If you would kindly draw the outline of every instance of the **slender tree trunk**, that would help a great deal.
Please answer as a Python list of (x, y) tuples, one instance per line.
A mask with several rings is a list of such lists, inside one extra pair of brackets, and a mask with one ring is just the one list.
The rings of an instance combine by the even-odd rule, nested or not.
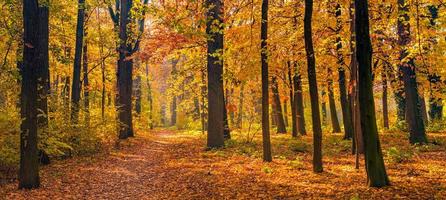
[(82, 59), (82, 54), (84, 35), (84, 28), (85, 6), (85, 0), (78, 0), (78, 13), (77, 18), (76, 35), (75, 54), (73, 71), (72, 90), (71, 103), (72, 101), (71, 110), (71, 119), (73, 123), (77, 123), (79, 116), (79, 107), (81, 88), (81, 78), (80, 80), (81, 75)]
[(279, 94), (279, 90), (278, 86), (277, 77), (273, 76), (271, 82), (272, 84), (273, 100), (276, 107), (277, 127), (277, 133), (286, 133), (285, 121), (284, 120), (283, 116), (281, 103)]
[(383, 92), (382, 96), (383, 114), (383, 124), (385, 129), (388, 129), (389, 127), (389, 123), (388, 108), (388, 104), (387, 97), (388, 99), (387, 76), (387, 71), (385, 70), (383, 70), (382, 75), (382, 86)]
[(20, 71), (22, 79), (21, 82), (21, 93), (20, 97), (21, 103), (21, 119), (22, 117), (20, 140), (20, 158), (19, 181), (19, 189), (25, 189), (38, 188), (40, 185), (39, 175), (38, 156), (37, 143), (38, 145), (37, 130), (37, 107), (38, 91), (37, 87), (38, 83), (36, 74), (37, 74), (39, 67), (39, 41), (39, 6), (37, 0), (23, 0), (23, 7), (24, 43), (23, 60), (23, 64)]
[(104, 48), (104, 40), (103, 38), (101, 24), (102, 22), (100, 18), (100, 10), (98, 7), (97, 12), (98, 27), (99, 39), (99, 54), (101, 65), (102, 85), (101, 104), (101, 118), (103, 122), (105, 119), (105, 110), (106, 90), (106, 76), (105, 67)]
[[(142, 110), (142, 86), (141, 81), (142, 83), (142, 79), (141, 75), (138, 74), (134, 82), (135, 90), (135, 110), (138, 115), (140, 115)], [(136, 67), (139, 68), (140, 66)], [(139, 66), (139, 63), (138, 64)]]
[(201, 73), (201, 105), (201, 117), (202, 131), (203, 133), (208, 130), (207, 129), (206, 115), (208, 108), (207, 110), (206, 103), (206, 90), (207, 92), (206, 83), (206, 75), (205, 70), (206, 69), (202, 68)]
[(362, 130), (364, 134), (363, 140), (365, 147), (365, 160), (369, 186), (374, 187), (381, 187), (389, 185), (389, 180), (386, 171), (382, 155), (378, 133), (376, 122), (374, 101), (372, 79), (372, 48), (369, 33), (368, 0), (355, 0), (355, 6), (356, 40), (357, 50), (356, 55), (359, 67), (359, 91), (360, 117)]
[(338, 2), (336, 5), (335, 17), (336, 15), (336, 31), (337, 35), (336, 42), (336, 52), (338, 68), (339, 79), (338, 79), (340, 94), (340, 99), (343, 119), (344, 131), (344, 139), (351, 139), (353, 135), (353, 122), (351, 116), (351, 108), (349, 100), (348, 102), (348, 97), (346, 85), (345, 64), (343, 55), (341, 51), (343, 47), (342, 44), (342, 40), (340, 36), (342, 28), (343, 28), (341, 16), (342, 13), (340, 4)]
[(223, 49), (223, 28), (220, 26), (223, 22), (223, 2), (220, 0), (205, 0), (205, 7), (208, 9), (206, 14), (207, 16), (206, 32), (209, 37), (207, 44), (207, 59), (208, 81), (208, 131), (207, 146), (210, 148), (220, 147), (224, 145), (224, 96), (222, 75), (223, 73), (223, 60), (221, 60), (221, 56)]
[(295, 83), (298, 83), (292, 80), (296, 76), (292, 76), (291, 64), (291, 60), (287, 62), (288, 72), (289, 90), (290, 104), (291, 110), (292, 136), (293, 138), (298, 136), (297, 117), (297, 105), (295, 95), (296, 95), (295, 88)]
[[(430, 84), (429, 91), (429, 116), (432, 121), (438, 121), (442, 120), (443, 116), (443, 99), (441, 98), (442, 90), (446, 83), (442, 83), (441, 76), (436, 73), (432, 73), (428, 75), (428, 79)], [(429, 18), (429, 23), (428, 28), (435, 33), (438, 29), (437, 22), (439, 15), (439, 6), (434, 5), (430, 5), (427, 7), (430, 15)], [(437, 45), (436, 36), (431, 36), (431, 46)]]
[(421, 109), (420, 106), (420, 97), (418, 93), (418, 86), (416, 81), (416, 77), (415, 64), (413, 58), (407, 58), (409, 54), (407, 47), (410, 43), (410, 28), (408, 10), (409, 12), (409, 7), (408, 3), (404, 0), (398, 0), (398, 37), (399, 35), (398, 42), (402, 49), (400, 52), (400, 63), (399, 70), (403, 76), (404, 88), (404, 94), (406, 105), (406, 120), (410, 133), (410, 143), (427, 143), (427, 139), (425, 131), (425, 126), (423, 122)]
[(288, 127), (288, 120), (289, 122), (288, 117), (288, 101), (285, 99), (283, 103), (283, 111), (284, 119), (285, 127)]
[(308, 70), (309, 87), (310, 91), (311, 104), (313, 127), (313, 144), (314, 149), (313, 152), (313, 171), (318, 173), (323, 171), (322, 160), (322, 133), (320, 116), (319, 105), (319, 100), (318, 93), (316, 72), (315, 65), (315, 56), (313, 47), (312, 32), (312, 20), (313, 4), (313, 0), (305, 0), (304, 28), (305, 47), (307, 60)]
[(227, 140), (225, 139), (229, 139), (231, 138), (229, 124), (227, 107), (228, 105), (228, 98), (227, 98), (229, 94), (228, 95), (228, 91), (226, 88), (226, 93), (223, 95), (225, 95), (223, 101), (224, 99), (224, 139)]
[[(89, 106), (90, 108), (89, 89), (89, 81), (88, 70), (89, 72), (88, 65), (88, 43), (85, 41), (83, 49), (83, 77), (84, 97), (84, 101), (85, 119), (86, 125), (89, 126), (90, 122), (90, 113)], [(85, 37), (87, 36), (87, 32), (85, 30)]]
[(133, 52), (132, 46), (128, 40), (128, 36), (129, 32), (128, 26), (130, 23), (130, 11), (132, 7), (132, 0), (121, 0), (119, 23), (119, 37), (120, 41), (119, 48), (119, 55), (117, 75), (117, 83), (118, 91), (116, 99), (118, 101), (116, 102), (118, 113), (118, 124), (119, 128), (118, 131), (119, 139), (125, 139), (134, 135), (133, 129), (132, 118), (132, 94), (133, 80), (132, 76), (133, 72), (133, 60), (129, 59)]
[(297, 123), (297, 128), (300, 135), (306, 135), (305, 121), (304, 108), (302, 90), (302, 79), (300, 74), (296, 74), (293, 79), (294, 79), (295, 85), (294, 98), (297, 115), (296, 117)]
[(330, 115), (331, 120), (332, 124), (332, 131), (333, 133), (337, 133), (341, 132), (341, 130), (337, 114), (336, 104), (335, 102), (333, 88), (333, 79), (331, 78), (333, 75), (332, 71), (329, 67), (328, 70), (328, 76), (329, 74), (328, 81), (328, 95), (329, 99)]
[(149, 128), (152, 129), (153, 129), (153, 102), (152, 91), (149, 76), (149, 66), (147, 62), (145, 63), (146, 67), (146, 73), (147, 91), (147, 97), (149, 109), (148, 113), (149, 112), (148, 116), (149, 120)]
[(356, 36), (355, 29), (355, 15), (354, 11), (355, 7), (354, 1), (352, 0), (350, 6), (350, 20), (351, 18), (350, 30), (351, 34), (350, 47), (352, 53), (351, 56), (350, 68), (351, 70), (350, 77), (350, 99), (351, 113), (353, 124), (353, 129), (354, 131), (352, 143), (352, 152), (356, 154), (356, 159), (358, 162), (359, 154), (364, 152), (364, 148), (360, 121), (360, 113), (358, 93), (358, 64), (356, 55), (355, 34)]
[(241, 83), (239, 98), (238, 112), (237, 123), (237, 128), (242, 129), (243, 127), (243, 111), (244, 95), (244, 87), (245, 83)]
[(268, 50), (267, 46), (268, 30), (268, 8), (269, 4), (268, 0), (262, 0), (262, 7), (261, 14), (262, 18), (261, 25), (261, 69), (262, 91), (262, 128), (263, 150), (263, 161), (267, 162), (271, 162), (272, 160), (271, 145), (270, 140), (269, 119), (268, 115), (269, 111), (269, 96), (268, 91), (269, 91), (268, 60)]

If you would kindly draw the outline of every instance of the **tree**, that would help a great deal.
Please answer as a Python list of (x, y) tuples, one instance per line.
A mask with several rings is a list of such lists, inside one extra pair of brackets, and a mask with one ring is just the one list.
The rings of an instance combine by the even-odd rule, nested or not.
[(206, 26), (206, 34), (208, 35), (207, 46), (208, 93), (208, 129), (207, 146), (210, 148), (220, 147), (224, 145), (224, 96), (222, 75), (223, 73), (223, 62), (222, 58), (223, 48), (223, 26), (222, 28), (223, 21), (222, 14), (223, 4), (221, 0), (205, 0), (205, 8), (207, 8), (206, 17), (207, 17)]
[(273, 100), (276, 108), (275, 113), (277, 121), (277, 133), (286, 133), (285, 121), (284, 120), (283, 116), (281, 103), (279, 93), (279, 86), (277, 81), (277, 77), (273, 76), (271, 81), (272, 85)]
[(338, 80), (340, 93), (340, 99), (343, 119), (344, 133), (344, 139), (351, 139), (353, 136), (353, 122), (351, 116), (351, 106), (349, 101), (348, 101), (346, 84), (345, 65), (344, 57), (341, 52), (342, 48), (343, 48), (340, 33), (343, 27), (342, 24), (341, 14), (342, 14), (340, 3), (336, 3), (335, 18), (336, 16), (336, 26), (335, 31), (337, 36), (336, 39), (336, 53), (338, 68), (338, 72), (339, 76)]
[(268, 91), (269, 91), (268, 60), (268, 51), (267, 47), (268, 31), (268, 8), (269, 4), (268, 0), (262, 0), (261, 17), (262, 15), (261, 28), (261, 69), (262, 91), (262, 128), (263, 150), (263, 160), (266, 162), (271, 162), (272, 160), (269, 124), (269, 115), (268, 117), (269, 109), (269, 96)]
[(404, 0), (398, 0), (398, 43), (401, 47), (400, 56), (399, 70), (402, 75), (404, 84), (404, 93), (406, 108), (406, 120), (410, 133), (410, 143), (427, 143), (427, 138), (425, 132), (425, 127), (422, 116), (421, 107), (420, 97), (418, 93), (418, 86), (416, 78), (416, 67), (414, 62), (414, 58), (410, 57), (409, 54), (408, 46), (411, 40), (410, 35), (409, 10), (408, 3)]
[(313, 146), (314, 150), (313, 155), (313, 171), (318, 173), (323, 171), (322, 160), (322, 132), (320, 116), (319, 105), (317, 82), (315, 64), (315, 56), (313, 47), (312, 32), (312, 20), (313, 4), (313, 0), (305, 0), (304, 26), (304, 34), (305, 46), (307, 62), (307, 67), (309, 83), (310, 94), (311, 102), (312, 118), (313, 126)]
[(76, 33), (75, 54), (74, 61), (72, 85), (72, 90), (71, 103), (72, 101), (71, 110), (71, 120), (75, 123), (79, 122), (78, 121), (79, 109), (79, 105), (81, 89), (81, 82), (80, 75), (81, 77), (82, 54), (84, 35), (84, 29), (85, 7), (85, 0), (78, 0), (78, 9), (77, 20)]
[(332, 71), (330, 67), (328, 67), (328, 81), (327, 79), (328, 87), (328, 95), (330, 111), (330, 116), (332, 124), (332, 131), (333, 133), (337, 133), (341, 132), (341, 130), (339, 122), (337, 115), (336, 103), (335, 103), (333, 87), (333, 81), (332, 77), (333, 75)]
[[(89, 110), (90, 105), (89, 92), (90, 88), (89, 83), (89, 78), (88, 73), (89, 75), (88, 60), (88, 44), (86, 40), (84, 43), (83, 50), (82, 55), (83, 53), (83, 64), (82, 62), (83, 68), (83, 89), (84, 99), (83, 99), (85, 114), (85, 122), (87, 126), (90, 124), (90, 108)], [(85, 36), (86, 37), (87, 35), (87, 31), (86, 29), (84, 30)]]
[(355, 0), (355, 13), (356, 47), (357, 48), (356, 55), (358, 63), (359, 79), (359, 102), (360, 112), (361, 128), (363, 132), (363, 139), (365, 148), (365, 161), (369, 187), (381, 187), (389, 185), (389, 180), (387, 176), (381, 150), (377, 127), (376, 121), (372, 80), (372, 49), (369, 32), (369, 25), (368, 4), (368, 0)]
[(37, 188), (40, 186), (38, 161), (37, 138), (37, 100), (38, 96), (37, 81), (37, 77), (39, 66), (39, 26), (40, 22), (39, 13), (39, 6), (37, 0), (23, 0), (23, 13), (24, 37), (23, 64), (20, 70), (21, 76), (22, 77), (21, 84), (21, 115), (22, 118), (20, 140), (20, 158), (19, 181), (19, 189), (28, 189)]

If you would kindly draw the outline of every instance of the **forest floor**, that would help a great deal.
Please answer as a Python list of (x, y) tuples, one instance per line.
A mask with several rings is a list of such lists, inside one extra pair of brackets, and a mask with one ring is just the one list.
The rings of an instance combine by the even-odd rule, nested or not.
[(1, 185), (0, 198), (14, 199), (446, 199), (446, 134), (434, 133), (430, 134), (430, 140), (440, 141), (440, 145), (410, 146), (402, 133), (391, 133), (381, 134), (387, 169), (392, 185), (379, 189), (367, 187), (365, 171), (362, 158), (360, 169), (355, 169), (355, 158), (350, 152), (350, 142), (342, 140), (341, 134), (324, 134), (324, 173), (313, 174), (311, 164), (311, 136), (304, 136), (297, 139), (290, 139), (290, 136), (273, 134), (272, 138), (274, 159), (273, 163), (264, 163), (261, 159), (261, 148), (259, 134), (254, 136), (253, 142), (247, 143), (251, 136), (235, 133), (234, 139), (228, 141), (225, 149), (205, 151), (205, 136), (198, 132), (187, 132), (164, 130), (157, 130), (150, 133), (140, 133), (136, 137), (121, 143), (118, 148), (89, 157), (81, 157), (53, 162), (50, 166), (41, 167), (41, 188), (29, 191), (17, 191), (17, 182)]

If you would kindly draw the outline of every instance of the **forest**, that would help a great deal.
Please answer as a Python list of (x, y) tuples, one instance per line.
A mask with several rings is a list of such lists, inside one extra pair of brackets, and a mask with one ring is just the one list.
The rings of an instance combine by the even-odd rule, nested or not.
[(446, 122), (444, 105), (446, 97), (446, 1), (440, 0), (60, 0), (0, 0), (0, 176), (0, 199), (352, 199), (446, 199)]

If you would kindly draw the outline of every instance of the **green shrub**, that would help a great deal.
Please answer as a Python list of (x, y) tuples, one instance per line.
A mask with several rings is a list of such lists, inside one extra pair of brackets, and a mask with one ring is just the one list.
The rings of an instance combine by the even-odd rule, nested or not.
[(410, 160), (414, 154), (410, 151), (407, 151), (401, 150), (396, 147), (390, 147), (386, 152), (387, 158), (390, 162), (397, 163), (401, 163)]

